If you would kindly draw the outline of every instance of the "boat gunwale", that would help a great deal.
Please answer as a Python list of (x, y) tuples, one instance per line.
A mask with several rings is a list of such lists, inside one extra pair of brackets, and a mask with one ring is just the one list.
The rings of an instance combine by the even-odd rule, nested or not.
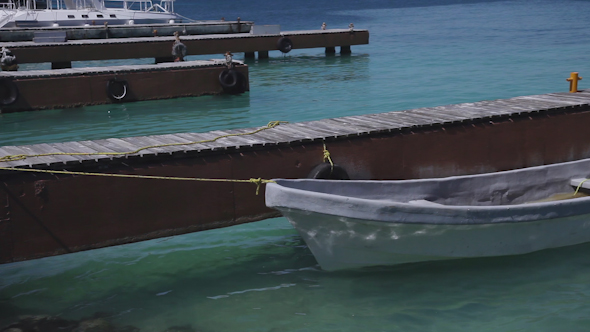
[[(590, 196), (566, 200), (508, 205), (475, 206), (461, 205), (447, 205), (434, 203), (438, 205), (420, 205), (416, 204), (392, 201), (382, 199), (378, 200), (314, 192), (315, 196), (332, 197), (341, 197), (345, 199), (347, 203), (358, 203), (354, 205), (371, 205), (377, 201), (383, 204), (382, 208), (389, 209), (399, 209), (398, 212), (415, 215), (429, 215), (443, 217), (455, 217), (464, 221), (464, 218), (459, 218), (456, 213), (469, 214), (473, 214), (485, 212), (504, 211), (516, 211), (518, 215), (532, 215), (528, 211), (537, 210), (544, 207), (553, 207), (568, 208), (574, 205), (580, 205), (590, 202)], [(410, 224), (454, 225), (478, 225), (506, 223), (521, 223), (564, 218), (589, 214), (589, 213), (562, 215), (532, 219), (522, 220), (479, 222), (475, 221), (451, 222), (430, 222), (410, 221), (401, 219), (397, 220), (383, 220), (369, 219), (376, 222), (387, 223)], [(305, 210), (299, 207), (284, 205), (269, 206), (279, 210), (284, 209), (290, 209), (340, 217), (364, 220), (370, 220), (357, 216), (349, 215), (344, 213), (338, 214), (332, 213), (328, 213), (319, 209), (312, 210), (311, 205), (307, 205)], [(308, 192), (308, 191), (280, 186), (288, 191), (303, 192)], [(267, 191), (269, 186), (280, 185), (270, 182), (267, 186)], [(310, 201), (314, 201), (316, 197), (310, 199)], [(447, 212), (441, 216), (440, 212)]]
[[(371, 198), (341, 195), (286, 186), (287, 183), (324, 182), (335, 183), (392, 184), (413, 184), (454, 181), (473, 178), (488, 178), (501, 177), (507, 174), (515, 174), (553, 169), (565, 166), (590, 164), (590, 159), (583, 159), (569, 162), (538, 166), (491, 173), (423, 179), (397, 180), (330, 180), (308, 179), (274, 179), (275, 183), (267, 183), (267, 206), (281, 210), (285, 208), (350, 218), (372, 220), (379, 222), (406, 224), (432, 224), (465, 225), (531, 222), (586, 215), (590, 213), (590, 196), (570, 199), (498, 205), (452, 205), (430, 202), (434, 204), (409, 203), (423, 198), (410, 199), (406, 202), (383, 198)], [(280, 191), (283, 196), (288, 195), (291, 199), (284, 199), (271, 197)], [(366, 211), (369, 216), (378, 216), (380, 219), (366, 218), (360, 214)], [(419, 221), (419, 216), (429, 216), (433, 221)], [(331, 207), (326, 209), (326, 204)], [(340, 207), (335, 210), (334, 206)]]

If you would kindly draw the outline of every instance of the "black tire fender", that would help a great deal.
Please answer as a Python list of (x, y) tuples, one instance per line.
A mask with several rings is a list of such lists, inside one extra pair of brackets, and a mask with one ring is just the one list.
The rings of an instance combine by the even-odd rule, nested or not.
[(19, 91), (17, 86), (12, 79), (8, 78), (0, 78), (0, 105), (5, 106), (11, 105), (18, 99), (19, 95)]
[(112, 78), (107, 83), (107, 94), (110, 99), (115, 102), (123, 102), (128, 97), (129, 91), (129, 85), (127, 81), (122, 79)]
[(219, 82), (222, 87), (224, 91), (228, 92), (233, 89), (238, 85), (239, 78), (236, 70), (232, 69), (224, 69), (219, 75)]
[(221, 72), (219, 76), (219, 82), (223, 89), (225, 93), (236, 94), (244, 93), (247, 89), (247, 80), (244, 74), (232, 68), (233, 69), (226, 69)]
[(315, 179), (338, 180), (351, 180), (348, 174), (344, 168), (335, 164), (333, 166), (329, 163), (325, 162), (314, 167), (309, 174), (307, 178)]
[(282, 37), (278, 40), (277, 45), (277, 49), (281, 51), (283, 53), (287, 53), (291, 51), (293, 47), (293, 44), (291, 40), (287, 37)]
[(182, 60), (186, 57), (187, 52), (187, 48), (184, 44), (180, 42), (177, 42), (173, 44), (172, 53), (173, 57), (178, 58)]

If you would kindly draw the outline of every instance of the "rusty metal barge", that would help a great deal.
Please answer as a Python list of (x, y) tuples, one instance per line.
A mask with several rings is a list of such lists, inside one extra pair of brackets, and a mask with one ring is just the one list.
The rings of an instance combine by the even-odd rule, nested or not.
[(232, 85), (220, 85), (219, 77), (227, 68), (224, 60), (214, 61), (202, 61), (173, 62), (154, 65), (137, 65), (68, 69), (0, 72), (0, 89), (4, 89), (0, 96), (0, 113), (55, 108), (66, 108), (84, 105), (91, 105), (205, 95), (249, 91), (248, 67), (240, 62), (233, 62), (232, 71), (238, 75)]

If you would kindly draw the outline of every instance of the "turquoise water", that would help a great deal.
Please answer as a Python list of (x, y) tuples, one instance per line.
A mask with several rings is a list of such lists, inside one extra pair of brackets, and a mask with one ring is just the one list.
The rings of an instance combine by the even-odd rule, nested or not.
[[(587, 331), (590, 324), (590, 245), (580, 245), (521, 256), (433, 262), (333, 273), (321, 271), (305, 244), (284, 218), (278, 218), (233, 227), (74, 254), (0, 266), (0, 327), (25, 314), (47, 314), (78, 320), (100, 312), (118, 326), (133, 325), (144, 331), (163, 331), (172, 326), (190, 326), (199, 331)], [(239, 17), (262, 24), (281, 24), (283, 30), (316, 29), (325, 21), (329, 28), (345, 28), (350, 22), (371, 32), (370, 45), (352, 47), (353, 55), (325, 57), (322, 49), (296, 50), (285, 56), (272, 52), (269, 60), (250, 62), (251, 91), (241, 96), (215, 96), (0, 115), (0, 145), (12, 145), (261, 126), (272, 120), (303, 121), (552, 92), (567, 91), (569, 73), (576, 70), (584, 77), (590, 64), (589, 1), (461, 1), (441, 0), (303, 1), (197, 2), (178, 0), (177, 11), (194, 18), (210, 19)], [(579, 88), (588, 86), (584, 79)]]

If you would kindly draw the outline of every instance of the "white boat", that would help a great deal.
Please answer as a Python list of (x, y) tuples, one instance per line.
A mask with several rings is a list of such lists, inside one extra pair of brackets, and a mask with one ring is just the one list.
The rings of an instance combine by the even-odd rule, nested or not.
[(310, 179), (290, 180), (278, 179), (266, 186), (266, 206), (280, 210), (298, 231), (323, 269), (333, 270), (434, 260), (523, 254), (545, 249), (578, 244), (590, 241), (590, 197), (575, 191), (590, 189), (590, 181), (583, 182), (590, 174), (590, 159), (493, 173), (432, 179), (388, 181), (334, 180), (318, 180)]
[(175, 13), (173, 4), (174, 0), (162, 0), (155, 2), (148, 0), (130, 1), (122, 0), (6, 0), (0, 0), (0, 28), (60, 27), (85, 26), (97, 25), (101, 26), (105, 24), (111, 25), (153, 24), (181, 23), (191, 21)]

